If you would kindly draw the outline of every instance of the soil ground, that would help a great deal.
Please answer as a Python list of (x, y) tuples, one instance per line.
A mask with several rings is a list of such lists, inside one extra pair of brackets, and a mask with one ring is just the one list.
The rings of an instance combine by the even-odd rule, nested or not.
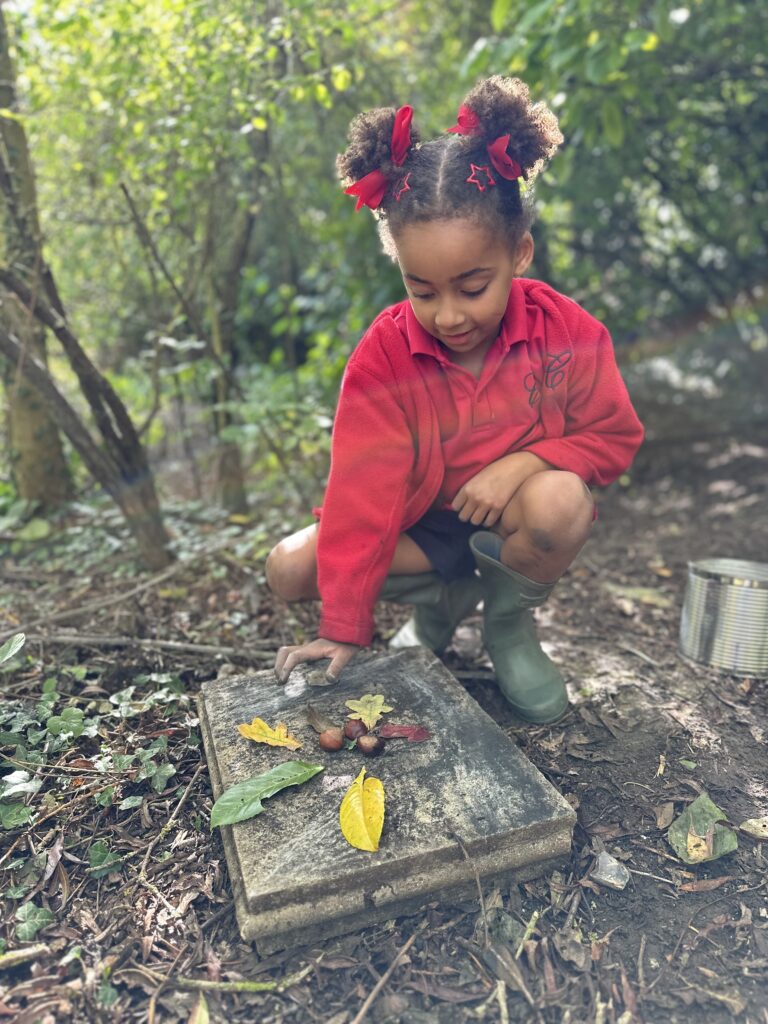
[[(33, 954), (18, 966), (0, 970), (0, 1021), (200, 1021), (226, 1021), (427, 1024), (473, 1021), (602, 1022), (768, 1022), (768, 885), (765, 846), (741, 831), (737, 852), (696, 866), (684, 865), (666, 841), (667, 823), (705, 791), (733, 825), (768, 814), (766, 682), (722, 674), (680, 659), (677, 638), (688, 560), (714, 556), (768, 560), (768, 433), (745, 435), (645, 445), (627, 486), (614, 485), (600, 496), (597, 532), (539, 615), (540, 635), (568, 678), (573, 708), (556, 726), (529, 727), (507, 712), (482, 653), (478, 619), (463, 626), (445, 660), (469, 691), (579, 812), (570, 863), (556, 875), (459, 903), (434, 901), (417, 917), (396, 919), (323, 944), (260, 958), (237, 934), (220, 836), (207, 830), (211, 794), (192, 705), (150, 703), (111, 732), (86, 738), (64, 753), (46, 779), (48, 797), (33, 826), (0, 833), (2, 867), (46, 851), (49, 869), (31, 891), (37, 905), (50, 909), (55, 919), (37, 934)], [(51, 572), (18, 557), (5, 559), (0, 574), (14, 606), (0, 621), (3, 633), (45, 618), (49, 641), (31, 627), (27, 668), (5, 683), (5, 700), (37, 699), (45, 679), (58, 672), (60, 689), (83, 701), (103, 701), (133, 682), (142, 694), (172, 675), (190, 695), (216, 674), (268, 666), (278, 645), (314, 628), (316, 607), (286, 608), (270, 599), (257, 563), (223, 548), (110, 606), (109, 597), (132, 591), (140, 580), (121, 577), (124, 554), (116, 552), (88, 574)], [(112, 805), (100, 806), (92, 796), (105, 781), (92, 770), (105, 741), (129, 751), (163, 735), (176, 775), (160, 793), (129, 775), (117, 778)], [(610, 890), (589, 878), (597, 855), (603, 848), (628, 867), (632, 879), (623, 891)], [(94, 636), (140, 637), (229, 647), (228, 655), (123, 643), (107, 649)], [(99, 838), (123, 859), (117, 869), (98, 878), (88, 851)], [(50, 617), (97, 601), (74, 619), (79, 639), (63, 643)], [(10, 949), (32, 949), (14, 935), (19, 901), (6, 898), (3, 931)], [(378, 642), (382, 647), (406, 613), (380, 605)], [(272, 991), (226, 991), (242, 982), (271, 985)], [(139, 807), (118, 809), (127, 794), (144, 795)], [(6, 870), (0, 878), (3, 893), (19, 878)]]

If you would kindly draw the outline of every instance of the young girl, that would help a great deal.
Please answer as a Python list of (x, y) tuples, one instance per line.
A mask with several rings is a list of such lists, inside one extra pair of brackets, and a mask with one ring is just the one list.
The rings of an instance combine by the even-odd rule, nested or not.
[(273, 592), (288, 601), (321, 598), (322, 612), (317, 640), (278, 651), (275, 671), (282, 682), (299, 663), (330, 658), (328, 677), (334, 680), (360, 647), (371, 643), (374, 603), (379, 598), (414, 604), (413, 638), (439, 653), (449, 642), (456, 624), (483, 599), (484, 637), (502, 693), (518, 714), (535, 723), (557, 720), (568, 707), (564, 680), (537, 641), (531, 609), (542, 604), (589, 536), (595, 509), (587, 484), (607, 485), (628, 467), (642, 439), (642, 429), (617, 370), (608, 331), (578, 305), (540, 281), (522, 278), (533, 257), (531, 182), (562, 141), (555, 116), (541, 102), (532, 106), (525, 83), (496, 75), (474, 87), (461, 106), (457, 124), (439, 139), (421, 144), (411, 129), (412, 108), (383, 108), (360, 114), (351, 124), (348, 149), (336, 162), (347, 191), (375, 212), (385, 250), (399, 265), (408, 298), (378, 314), (346, 366), (334, 427), (331, 469), (320, 521), (281, 541), (268, 556), (267, 579)]

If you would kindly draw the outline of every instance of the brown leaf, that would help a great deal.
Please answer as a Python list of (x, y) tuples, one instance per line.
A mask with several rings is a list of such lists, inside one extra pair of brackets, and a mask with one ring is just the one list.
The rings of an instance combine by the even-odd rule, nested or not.
[(708, 878), (700, 879), (696, 881), (682, 884), (678, 887), (680, 891), (689, 892), (707, 892), (712, 891), (729, 881), (735, 880), (736, 876), (723, 876), (718, 878)]
[(654, 811), (656, 816), (656, 827), (661, 830), (668, 828), (674, 819), (675, 814), (674, 803), (670, 801), (654, 807)]
[(431, 734), (424, 726), (418, 725), (411, 726), (392, 723), (386, 723), (377, 733), (382, 739), (405, 738), (411, 743), (421, 742), (431, 738)]
[(319, 734), (321, 734), (329, 729), (335, 728), (339, 728), (338, 723), (333, 721), (322, 713), (309, 702), (306, 707), (307, 720), (310, 726)]

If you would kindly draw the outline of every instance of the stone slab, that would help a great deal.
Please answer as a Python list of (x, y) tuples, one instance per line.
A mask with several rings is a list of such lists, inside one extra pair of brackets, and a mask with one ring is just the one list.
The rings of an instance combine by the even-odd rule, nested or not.
[[(432, 899), (477, 892), (477, 880), (527, 879), (550, 871), (568, 857), (575, 814), (571, 807), (431, 653), (422, 648), (359, 656), (330, 687), (316, 667), (299, 666), (283, 688), (269, 671), (204, 683), (199, 704), (204, 744), (215, 795), (284, 761), (295, 759), (325, 765), (325, 770), (303, 786), (288, 788), (265, 802), (263, 812), (252, 820), (221, 828), (241, 935), (263, 953), (312, 942), (403, 914), (416, 913)], [(382, 693), (394, 709), (384, 720), (427, 726), (433, 738), (415, 745), (402, 739), (389, 741), (379, 758), (364, 758), (357, 750), (324, 753), (306, 719), (307, 702), (341, 725), (348, 711), (343, 703), (367, 693)], [(387, 811), (379, 850), (373, 854), (349, 847), (340, 830), (337, 818), (342, 797), (362, 767), (384, 783)], [(297, 752), (253, 743), (239, 736), (236, 726), (258, 715), (273, 726), (281, 720), (304, 745)]]

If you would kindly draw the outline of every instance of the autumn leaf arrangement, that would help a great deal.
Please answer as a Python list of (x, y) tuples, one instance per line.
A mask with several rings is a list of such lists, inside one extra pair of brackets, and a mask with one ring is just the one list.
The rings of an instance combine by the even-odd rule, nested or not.
[[(383, 751), (386, 741), (393, 739), (405, 739), (410, 742), (421, 742), (430, 738), (430, 733), (421, 725), (378, 724), (384, 714), (392, 711), (381, 694), (365, 694), (360, 699), (346, 701), (346, 707), (350, 709), (345, 725), (340, 726), (308, 703), (306, 710), (308, 723), (316, 731), (318, 744), (323, 751), (357, 750), (366, 757), (375, 757)], [(302, 785), (324, 770), (324, 765), (298, 760), (283, 762), (253, 778), (238, 784), (225, 791), (214, 804), (211, 815), (211, 828), (242, 822), (262, 812), (264, 800), (291, 786)], [(367, 776), (364, 767), (343, 797), (339, 811), (339, 822), (342, 834), (349, 844), (358, 849), (374, 852), (378, 849), (384, 821), (385, 795), (381, 780)], [(256, 716), (250, 724), (239, 724), (238, 730), (242, 736), (254, 742), (292, 750), (299, 750), (303, 743), (289, 733), (285, 723), (279, 721), (274, 728)]]

